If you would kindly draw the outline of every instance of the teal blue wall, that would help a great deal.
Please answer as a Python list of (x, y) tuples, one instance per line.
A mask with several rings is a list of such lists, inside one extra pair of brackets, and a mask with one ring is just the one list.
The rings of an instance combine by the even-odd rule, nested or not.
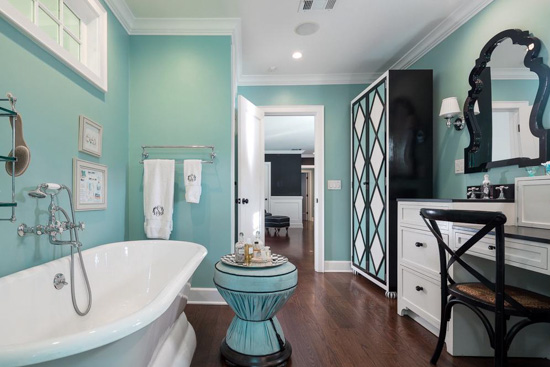
[[(217, 157), (214, 164), (204, 164), (202, 171), (202, 196), (199, 204), (185, 203), (182, 164), (176, 168), (176, 179), (174, 217), (174, 228), (171, 239), (195, 242), (204, 245), (208, 250), (208, 255), (194, 275), (193, 287), (212, 287), (213, 266), (220, 257), (230, 251), (232, 242), (230, 217), (233, 206), (231, 198), (231, 39), (224, 36), (195, 36), (179, 37), (137, 36), (130, 39), (130, 131), (129, 166), (129, 240), (144, 239), (143, 223), (144, 219), (142, 182), (143, 178), (143, 167), (139, 162), (141, 158), (141, 145), (212, 145), (216, 147)], [(150, 156), (177, 158), (209, 157), (207, 150), (198, 155), (195, 151), (176, 151)]]
[(351, 138), (350, 103), (366, 86), (362, 85), (323, 85), (321, 86), (278, 86), (238, 87), (238, 94), (243, 96), (256, 105), (262, 106), (271, 105), (323, 105), (325, 114), (325, 153), (325, 180), (342, 180), (342, 190), (327, 190), (325, 185), (325, 261), (350, 261), (350, 255), (349, 244), (351, 240), (350, 235), (350, 223), (351, 213), (350, 194), (351, 190), (350, 145)]
[[(429, 68), (434, 70), (434, 134), (435, 138), (434, 149), (434, 185), (436, 196), (443, 198), (464, 198), (467, 185), (481, 184), (484, 174), (454, 174), (454, 160), (464, 158), (463, 150), (469, 143), (469, 137), (466, 130), (460, 132), (446, 128), (443, 119), (438, 116), (442, 98), (456, 95), (463, 104), (469, 89), (468, 76), (480, 51), (487, 41), (502, 30), (513, 28), (528, 30), (540, 39), (546, 46), (550, 45), (550, 23), (547, 18), (550, 13), (550, 2), (535, 0), (496, 0), (423, 57), (411, 67), (420, 69)], [(513, 183), (515, 177), (526, 176), (525, 169), (515, 166), (492, 169), (488, 172), (493, 183)], [(540, 52), (547, 64), (549, 60), (547, 47)], [(550, 126), (546, 120), (546, 126)], [(546, 116), (550, 116), (547, 111)]]
[[(0, 262), (0, 276), (4, 275), (52, 260), (68, 253), (68, 248), (53, 247), (46, 237), (30, 236), (22, 239), (17, 236), (17, 225), (22, 222), (32, 225), (47, 222), (46, 210), (50, 199), (37, 200), (29, 197), (25, 194), (42, 182), (53, 182), (65, 184), (72, 188), (72, 157), (78, 158), (107, 165), (109, 170), (108, 195), (108, 210), (77, 212), (77, 220), (86, 222), (88, 228), (80, 235), (85, 249), (101, 244), (124, 240), (126, 223), (126, 200), (128, 140), (128, 71), (129, 37), (113, 15), (109, 12), (108, 35), (108, 93), (101, 92), (0, 18), (0, 48), (2, 52), (0, 59), (0, 96), (10, 91), (18, 98), (17, 108), (23, 116), (24, 135), (32, 156), (30, 168), (16, 180), (18, 206), (16, 223), (0, 222), (0, 234), (2, 238)], [(78, 152), (78, 134), (80, 113), (103, 125), (103, 157), (97, 158)], [(7, 154), (11, 148), (8, 137), (11, 133), (8, 120), (2, 117), (0, 128), (0, 154)], [(11, 197), (11, 182), (1, 163), (0, 168), (0, 201), (8, 201)], [(11, 211), (0, 207), (0, 217), (8, 217)], [(68, 209), (67, 198), (63, 196), (60, 204)]]

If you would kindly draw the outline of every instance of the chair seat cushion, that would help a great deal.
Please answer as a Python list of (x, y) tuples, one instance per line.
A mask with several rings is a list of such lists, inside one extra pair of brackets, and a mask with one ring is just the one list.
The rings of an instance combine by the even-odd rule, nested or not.
[(272, 216), (265, 217), (265, 226), (267, 227), (271, 227), (280, 228), (289, 227), (290, 223), (290, 218), (287, 216), (282, 216), (270, 215)]
[[(520, 288), (511, 286), (505, 286), (505, 293), (526, 308), (534, 312), (550, 311), (550, 297), (549, 297)], [(449, 286), (449, 291), (455, 295), (464, 296), (479, 301), (488, 305), (495, 306), (495, 293), (481, 283), (459, 283)], [(507, 302), (505, 302), (505, 309), (510, 310), (515, 309)]]

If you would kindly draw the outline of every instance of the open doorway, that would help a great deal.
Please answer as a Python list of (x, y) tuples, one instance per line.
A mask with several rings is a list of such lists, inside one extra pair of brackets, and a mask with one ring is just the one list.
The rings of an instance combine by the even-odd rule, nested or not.
[[(236, 187), (237, 196), (235, 200), (236, 207), (235, 216), (237, 220), (236, 233), (260, 233), (260, 237), (264, 239), (265, 229), (265, 207), (269, 207), (271, 212), (279, 212), (281, 201), (285, 200), (282, 195), (275, 200), (274, 186), (270, 185), (271, 195), (267, 198), (264, 192), (269, 192), (265, 187), (264, 178), (269, 175), (263, 173), (269, 168), (265, 164), (265, 157), (264, 118), (271, 116), (312, 116), (314, 121), (314, 149), (315, 155), (313, 176), (313, 218), (314, 222), (312, 246), (313, 265), (315, 272), (324, 272), (324, 141), (324, 106), (309, 105), (299, 106), (256, 106), (242, 96), (238, 96), (238, 138), (237, 167), (238, 179)], [(282, 226), (283, 234), (292, 219), (294, 226), (303, 227), (301, 215), (302, 200), (296, 202), (297, 215), (288, 216), (286, 225)], [(296, 195), (300, 197), (300, 175), (297, 176), (298, 191)], [(276, 174), (272, 163), (269, 169), (271, 177)], [(301, 161), (298, 161), (298, 175), (300, 174)]]

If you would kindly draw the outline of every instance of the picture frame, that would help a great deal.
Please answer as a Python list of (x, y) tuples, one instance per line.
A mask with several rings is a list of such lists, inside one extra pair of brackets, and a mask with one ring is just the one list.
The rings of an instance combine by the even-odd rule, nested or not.
[(108, 170), (107, 166), (100, 164), (73, 158), (73, 196), (76, 211), (97, 210), (103, 210), (107, 209), (108, 179)]
[(101, 157), (102, 153), (102, 141), (103, 127), (99, 124), (86, 117), (87, 116), (79, 115), (79, 151), (97, 157)]

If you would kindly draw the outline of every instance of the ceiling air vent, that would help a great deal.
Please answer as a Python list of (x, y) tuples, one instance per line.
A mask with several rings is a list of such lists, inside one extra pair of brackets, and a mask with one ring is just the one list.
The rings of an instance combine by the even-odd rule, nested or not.
[(335, 7), (336, 0), (300, 0), (299, 12), (305, 12), (315, 10), (331, 10)]

